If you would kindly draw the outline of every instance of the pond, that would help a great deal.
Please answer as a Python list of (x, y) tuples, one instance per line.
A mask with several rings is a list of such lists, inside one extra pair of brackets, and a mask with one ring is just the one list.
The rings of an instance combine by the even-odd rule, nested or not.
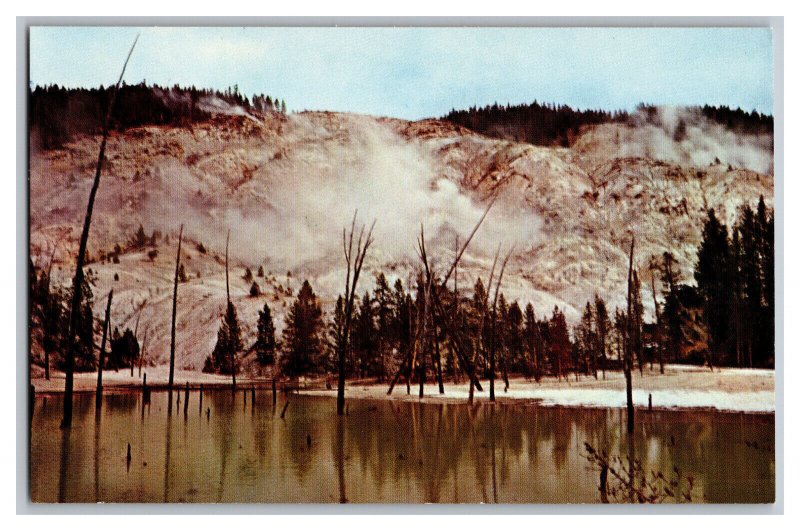
[(172, 409), (166, 392), (154, 392), (147, 404), (140, 393), (107, 394), (97, 412), (93, 394), (76, 395), (72, 430), (59, 430), (63, 397), (58, 395), (36, 397), (31, 425), (30, 493), (32, 502), (425, 503), (600, 503), (599, 468), (588, 461), (585, 443), (606, 453), (621, 472), (632, 458), (645, 477), (680, 475), (682, 491), (689, 476), (693, 480), (692, 501), (715, 503), (772, 503), (775, 495), (774, 415), (673, 411), (637, 412), (634, 436), (625, 434), (625, 410), (541, 407), (530, 403), (468, 404), (349, 400), (347, 416), (337, 417), (335, 398), (279, 395), (274, 407), (270, 391), (257, 391), (255, 405), (249, 392), (204, 391), (201, 405), (198, 391), (191, 391), (187, 409), (183, 390), (172, 397)]

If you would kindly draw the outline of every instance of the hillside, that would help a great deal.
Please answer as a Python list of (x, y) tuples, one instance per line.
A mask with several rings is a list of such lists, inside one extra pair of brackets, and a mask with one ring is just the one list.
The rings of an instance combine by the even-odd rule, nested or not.
[[(632, 230), (637, 237), (637, 264), (644, 273), (649, 256), (669, 250), (676, 255), (685, 279), (690, 279), (706, 207), (713, 207), (729, 225), (743, 200), (754, 204), (762, 193), (771, 206), (773, 190), (771, 138), (735, 132), (701, 117), (685, 122), (664, 120), (658, 124), (608, 123), (583, 129), (570, 148), (554, 148), (489, 138), (446, 121), (426, 120), (416, 122), (338, 113), (244, 113), (231, 109), (202, 123), (138, 127), (111, 134), (89, 242), (92, 270), (96, 273), (95, 316), (103, 314), (107, 290), (115, 288), (111, 326), (134, 326), (139, 315), (139, 336), (147, 329), (147, 354), (153, 364), (168, 360), (172, 280), (179, 225), (185, 224), (184, 256), (189, 281), (179, 286), (177, 364), (180, 369), (199, 370), (213, 347), (225, 302), (224, 249), (226, 232), (231, 229), (231, 291), (249, 344), (254, 337), (257, 312), (266, 301), (272, 308), (280, 331), (287, 307), (303, 280), (308, 278), (329, 312), (344, 280), (340, 233), (358, 208), (359, 220), (376, 220), (375, 241), (360, 290), (371, 288), (372, 272), (379, 270), (406, 282), (418, 262), (413, 247), (422, 222), (440, 270), (452, 259), (456, 234), (463, 240), (493, 194), (500, 196), (459, 271), (459, 287), (470, 286), (478, 276), (486, 277), (497, 244), (517, 249), (503, 281), (507, 298), (533, 303), (539, 316), (559, 305), (574, 322), (583, 303), (597, 291), (614, 306), (623, 302), (627, 266), (626, 253)], [(36, 265), (46, 266), (52, 254), (56, 282), (69, 283), (100, 137), (80, 135), (60, 149), (32, 151), (30, 162), (31, 258)], [(158, 255), (151, 260), (146, 249), (124, 250), (140, 224), (149, 236), (155, 230)], [(255, 274), (260, 265), (265, 269), (261, 297), (249, 297), (250, 284), (241, 277), (247, 267)], [(118, 265), (106, 258), (117, 243), (123, 249)]]

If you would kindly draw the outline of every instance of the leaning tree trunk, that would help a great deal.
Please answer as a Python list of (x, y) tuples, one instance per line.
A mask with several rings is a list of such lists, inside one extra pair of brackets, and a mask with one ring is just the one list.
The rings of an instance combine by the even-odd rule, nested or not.
[(176, 259), (176, 263), (174, 280), (172, 312), (171, 327), (170, 360), (169, 370), (168, 387), (171, 391), (173, 387), (174, 379), (175, 355), (175, 341), (176, 319), (177, 297), (177, 293), (179, 277), (180, 259), (182, 240), (183, 223), (180, 225), (179, 238)]
[(110, 310), (113, 294), (113, 289), (109, 292), (103, 327), (101, 345), (99, 354), (98, 373), (96, 389), (96, 408), (99, 408), (101, 404), (103, 384), (102, 381), (105, 353), (105, 348), (110, 319)]
[(138, 39), (138, 34), (130, 49), (111, 97), (106, 114), (104, 124), (98, 159), (93, 183), (90, 193), (82, 232), (80, 240), (73, 285), (67, 340), (67, 348), (65, 364), (65, 393), (63, 405), (63, 416), (61, 424), (61, 428), (68, 428), (72, 425), (74, 374), (74, 365), (75, 351), (74, 338), (79, 318), (81, 298), (81, 291), (84, 279), (83, 269), (94, 204), (99, 186), (107, 141), (111, 116), (119, 87), (129, 60)]

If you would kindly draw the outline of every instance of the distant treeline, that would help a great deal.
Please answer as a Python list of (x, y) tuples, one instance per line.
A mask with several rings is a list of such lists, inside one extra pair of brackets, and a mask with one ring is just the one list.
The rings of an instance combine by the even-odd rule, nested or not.
[[(442, 118), (490, 137), (523, 142), (546, 146), (569, 146), (583, 126), (614, 122), (627, 123), (631, 121), (632, 115), (626, 111), (584, 110), (574, 109), (567, 105), (542, 104), (535, 101), (531, 104), (511, 105), (494, 104), (483, 107), (471, 107), (466, 110), (452, 110)], [(773, 116), (753, 112), (749, 113), (738, 108), (734, 110), (726, 106), (705, 106), (699, 108), (705, 117), (735, 131), (754, 134), (773, 133)], [(637, 112), (644, 113), (649, 121), (657, 119), (658, 107), (641, 103), (637, 108)]]
[(553, 145), (568, 146), (583, 126), (610, 122), (626, 122), (629, 116), (625, 111), (582, 110), (572, 109), (569, 105), (541, 104), (535, 101), (531, 104), (511, 105), (501, 105), (495, 104), (483, 107), (471, 107), (466, 110), (453, 110), (442, 118), (477, 132), (491, 137), (549, 146)]
[[(134, 85), (121, 85), (110, 123), (111, 129), (117, 130), (146, 125), (169, 125), (180, 126), (208, 119), (214, 106), (237, 106), (249, 112), (286, 111), (285, 101), (262, 94), (254, 95), (249, 98), (241, 94), (237, 85), (224, 91), (175, 86), (170, 88), (141, 83)], [(50, 85), (45, 87), (37, 86), (29, 92), (29, 126), (33, 140), (44, 149), (58, 148), (78, 134), (92, 134), (101, 132), (113, 87), (85, 88), (68, 88)]]

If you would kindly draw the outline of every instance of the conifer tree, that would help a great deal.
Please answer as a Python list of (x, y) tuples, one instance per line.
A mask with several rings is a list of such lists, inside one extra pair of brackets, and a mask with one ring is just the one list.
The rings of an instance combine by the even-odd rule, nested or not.
[(704, 303), (704, 318), (708, 327), (710, 342), (707, 362), (712, 369), (715, 361), (723, 358), (730, 336), (731, 291), (730, 274), (730, 252), (727, 228), (717, 219), (714, 209), (710, 209), (703, 230), (703, 238), (698, 253), (698, 259), (694, 274), (698, 289)]
[(569, 367), (572, 348), (572, 344), (569, 337), (569, 332), (565, 316), (556, 305), (548, 326), (549, 332), (549, 342), (553, 371), (559, 379), (564, 375)]
[(321, 344), (322, 320), (322, 314), (319, 303), (308, 281), (306, 279), (299, 290), (297, 298), (290, 308), (286, 320), (286, 326), (283, 333), (283, 340), (284, 350), (282, 360), (282, 371), (289, 376), (294, 376), (310, 372), (315, 369), (319, 356)]
[(600, 361), (603, 377), (605, 380), (606, 362), (608, 358), (608, 351), (609, 337), (611, 329), (611, 324), (605, 302), (600, 296), (596, 294), (594, 302), (595, 326), (595, 331), (597, 343), (596, 351)]
[(270, 308), (266, 302), (259, 312), (259, 316), (257, 324), (257, 332), (254, 350), (256, 354), (256, 358), (261, 365), (272, 365), (275, 360), (276, 345), (275, 330)]

